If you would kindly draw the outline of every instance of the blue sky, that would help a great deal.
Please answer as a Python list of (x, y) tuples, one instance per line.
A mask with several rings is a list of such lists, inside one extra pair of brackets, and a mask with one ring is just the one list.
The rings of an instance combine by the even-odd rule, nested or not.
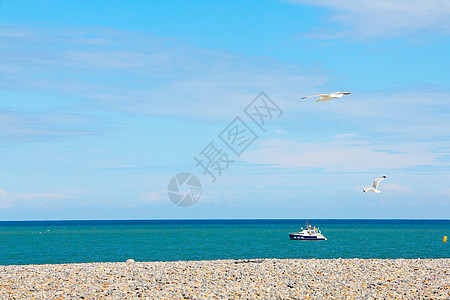
[[(448, 218), (450, 214), (450, 49), (450, 3), (441, 0), (355, 1), (349, 0), (243, 1), (2, 1), (0, 6), (0, 220), (68, 219), (245, 218)], [(167, 186), (173, 175), (188, 171), (199, 177), (203, 188), (202, 197), (194, 206), (183, 208), (174, 205), (167, 196)], [(259, 137), (239, 156), (234, 155), (220, 140), (219, 135), (236, 117), (240, 117)], [(212, 141), (234, 160), (214, 183), (193, 160)], [(245, 116), (244, 109), (263, 91), (284, 112), (261, 130)], [(350, 90), (351, 95), (332, 101), (315, 103), (314, 99), (298, 100), (304, 95)], [(382, 174), (388, 178), (380, 184), (381, 194), (364, 194), (361, 189)]]

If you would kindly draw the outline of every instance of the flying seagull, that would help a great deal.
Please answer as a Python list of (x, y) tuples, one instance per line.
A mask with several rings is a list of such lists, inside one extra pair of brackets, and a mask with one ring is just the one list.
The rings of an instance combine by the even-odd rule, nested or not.
[(386, 178), (386, 176), (382, 176), (374, 180), (373, 185), (372, 187), (364, 187), (363, 190), (364, 192), (371, 191), (376, 193), (380, 193), (381, 192), (377, 189), (380, 182)]
[(339, 98), (343, 97), (343, 95), (349, 95), (352, 93), (348, 92), (332, 92), (334, 93), (326, 94), (319, 94), (303, 97), (299, 99), (305, 99), (311, 97), (315, 97), (319, 96), (320, 98), (315, 102), (322, 101), (327, 101), (332, 99)]

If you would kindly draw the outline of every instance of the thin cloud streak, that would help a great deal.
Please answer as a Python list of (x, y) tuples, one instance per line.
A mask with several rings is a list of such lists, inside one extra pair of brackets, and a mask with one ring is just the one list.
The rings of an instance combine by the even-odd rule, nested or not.
[(163, 201), (168, 201), (167, 191), (150, 191), (142, 194), (141, 195), (140, 199), (143, 204), (152, 204), (159, 203)]
[(97, 134), (98, 128), (97, 121), (91, 117), (74, 114), (50, 112), (31, 112), (9, 111), (4, 111), (0, 110), (0, 140), (0, 144), (12, 142), (14, 143), (23, 142), (48, 141), (72, 136), (93, 135)]
[[(365, 135), (375, 142), (409, 142), (413, 140), (417, 142), (442, 141), (450, 139), (450, 129), (447, 125), (450, 118), (450, 102), (441, 100), (450, 98), (450, 92), (446, 89), (418, 89), (410, 89), (406, 92), (393, 91), (379, 92), (368, 92), (354, 91), (350, 97), (324, 103), (315, 103), (314, 101), (289, 103), (285, 110), (296, 112), (298, 120), (310, 118), (324, 119), (328, 122), (336, 123), (345, 128), (358, 128), (358, 135)], [(448, 143), (443, 143), (444, 147), (448, 147)]]
[[(32, 29), (20, 27), (17, 34), (6, 37), (0, 36), (0, 41), (7, 46), (1, 51), (0, 63), (7, 72), (0, 72), (0, 89), (47, 94), (58, 94), (84, 100), (84, 104), (124, 112), (157, 115), (184, 116), (228, 119), (234, 107), (239, 109), (262, 90), (274, 97), (295, 99), (304, 87), (314, 88), (329, 80), (324, 71), (307, 69), (299, 65), (284, 63), (273, 59), (262, 57), (255, 58), (187, 46), (170, 40), (148, 35), (109, 30), (105, 31), (92, 29), (49, 31), (45, 29)], [(188, 99), (189, 108), (185, 107)]]
[(409, 194), (414, 193), (413, 189), (405, 185), (392, 183), (383, 183), (383, 186), (379, 188), (388, 191), (392, 193), (401, 194)]
[(365, 140), (351, 139), (346, 141), (338, 140), (334, 140), (325, 142), (309, 143), (286, 139), (284, 140), (272, 140), (264, 141), (259, 149), (247, 151), (243, 157), (246, 162), (253, 164), (274, 165), (271, 167), (292, 168), (319, 168), (327, 171), (340, 172), (366, 172), (370, 170), (387, 170), (411, 168), (421, 165), (450, 166), (450, 163), (442, 162), (438, 160), (445, 154), (430, 150), (437, 148), (435, 143), (423, 144), (412, 144), (390, 145), (384, 144), (382, 145), (372, 144)]
[[(360, 1), (352, 0), (320, 0), (316, 1), (306, 0), (293, 0), (290, 2), (314, 6), (319, 6), (329, 10), (325, 15), (323, 22), (327, 27), (319, 27), (315, 33), (310, 34), (311, 37), (327, 39), (328, 38), (350, 38), (358, 40), (363, 39), (382, 39), (414, 35), (415, 34), (433, 33), (445, 35), (450, 34), (450, 2), (443, 0), (381, 0), (377, 1), (367, 0)], [(341, 24), (340, 28), (334, 24)]]
[(48, 201), (57, 201), (65, 199), (69, 199), (73, 197), (67, 194), (55, 193), (42, 193), (30, 192), (28, 193), (8, 192), (3, 189), (0, 189), (0, 207), (6, 209), (14, 207), (19, 205), (45, 206)]

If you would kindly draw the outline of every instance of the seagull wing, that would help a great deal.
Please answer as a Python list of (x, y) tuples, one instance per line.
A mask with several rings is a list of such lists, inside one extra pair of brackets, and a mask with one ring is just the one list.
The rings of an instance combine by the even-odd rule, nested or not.
[(328, 101), (332, 99), (336, 98), (338, 97), (334, 97), (329, 95), (324, 95), (326, 96), (323, 96), (316, 101)]
[(312, 95), (300, 98), (301, 99), (306, 99), (307, 98), (320, 96), (321, 97), (327, 96), (330, 94), (315, 94), (317, 95)]
[(374, 180), (373, 187), (373, 188), (377, 189), (378, 186), (380, 182), (381, 181), (383, 180), (387, 177), (385, 176), (381, 177), (380, 177)]

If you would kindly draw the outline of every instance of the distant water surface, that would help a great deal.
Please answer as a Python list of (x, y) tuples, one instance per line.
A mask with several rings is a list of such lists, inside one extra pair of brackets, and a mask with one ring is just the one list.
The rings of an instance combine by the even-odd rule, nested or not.
[(287, 233), (296, 231), (305, 226), (306, 220), (125, 220), (121, 221), (54, 221), (0, 222), (0, 265), (23, 264), (39, 264), (124, 261), (131, 258), (137, 261), (208, 260), (217, 259), (286, 258), (450, 258), (450, 243), (443, 243), (443, 235), (450, 236), (450, 220), (308, 220), (311, 225), (319, 227), (328, 240), (324, 241), (291, 241)]

